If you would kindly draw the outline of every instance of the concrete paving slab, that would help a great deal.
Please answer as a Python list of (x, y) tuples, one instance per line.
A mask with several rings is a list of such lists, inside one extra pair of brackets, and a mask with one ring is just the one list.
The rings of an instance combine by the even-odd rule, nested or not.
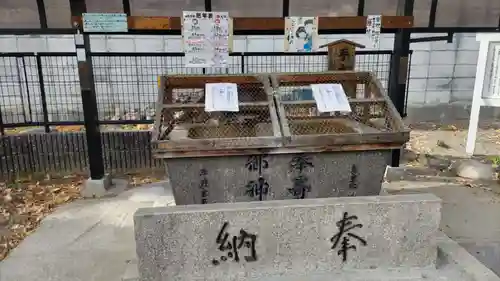
[(500, 276), (500, 221), (497, 216), (500, 214), (500, 197), (496, 191), (499, 188), (492, 183), (491, 187), (483, 188), (476, 188), (454, 183), (432, 182), (416, 182), (403, 181), (399, 182), (384, 183), (384, 189), (390, 194), (432, 193), (443, 199), (442, 211), (441, 230), (465, 248), (470, 253)]
[(133, 214), (139, 208), (153, 206), (157, 200), (168, 203), (173, 202), (173, 198), (166, 194), (162, 184), (154, 184), (129, 190), (113, 198), (82, 200), (71, 203), (58, 209), (44, 220), (39, 228), (22, 242), (5, 260), (0, 263), (0, 281), (103, 281), (120, 280), (127, 268), (128, 263), (135, 259), (135, 248), (133, 224)]

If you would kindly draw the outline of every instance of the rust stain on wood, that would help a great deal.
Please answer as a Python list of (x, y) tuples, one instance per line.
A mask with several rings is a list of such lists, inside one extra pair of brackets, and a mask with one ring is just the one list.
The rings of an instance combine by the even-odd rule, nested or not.
[(133, 16), (129, 17), (128, 22), (129, 29), (150, 30), (166, 30), (170, 29), (170, 22), (171, 18), (169, 17), (157, 17), (141, 16), (143, 17), (137, 16)]
[(313, 75), (306, 73), (287, 73), (275, 74), (273, 80), (274, 81), (282, 86), (289, 85), (289, 86), (296, 85), (296, 86), (303, 85), (308, 85), (316, 83), (326, 82), (327, 81), (333, 83), (333, 82), (352, 81), (364, 81), (370, 77), (370, 72), (340, 71), (326, 71), (328, 72), (316, 73)]
[(271, 155), (286, 154), (309, 153), (337, 152), (354, 151), (388, 150), (389, 149), (398, 148), (402, 145), (399, 143), (385, 143), (383, 144), (369, 144), (353, 145), (331, 146), (321, 146), (299, 147), (266, 148), (246, 149), (239, 149), (203, 150), (181, 151), (168, 152), (163, 149), (167, 148), (160, 144), (159, 143), (160, 149), (153, 151), (154, 158), (173, 158), (196, 157), (213, 157), (230, 156), (247, 155), (264, 154)]
[(177, 88), (205, 88), (205, 84), (210, 83), (225, 83), (248, 84), (261, 84), (262, 82), (255, 76), (246, 75), (224, 76), (217, 76), (199, 75), (193, 76), (179, 75), (174, 76), (166, 76), (168, 87)]
[[(319, 17), (319, 29), (362, 29), (366, 28), (367, 16), (357, 16), (355, 17)], [(382, 16), (382, 28), (409, 28), (413, 27), (414, 20), (412, 16)]]
[(234, 30), (282, 30), (284, 33), (285, 23), (284, 18), (233, 18), (233, 26)]

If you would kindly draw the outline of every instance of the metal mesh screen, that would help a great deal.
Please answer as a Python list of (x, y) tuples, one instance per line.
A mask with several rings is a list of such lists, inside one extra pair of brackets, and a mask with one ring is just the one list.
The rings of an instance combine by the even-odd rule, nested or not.
[[(378, 88), (368, 73), (357, 74), (353, 72), (341, 75), (333, 73), (328, 74), (290, 75), (283, 74), (272, 77), (279, 105), (281, 109), (280, 117), (286, 119), (291, 135), (316, 135), (339, 134), (362, 134), (390, 132), (394, 130), (392, 117), (387, 107), (387, 100), (381, 93), (382, 89)], [(340, 82), (349, 99), (349, 103), (352, 111), (348, 113), (335, 112), (327, 113), (319, 113), (310, 84), (335, 84)]]
[[(319, 52), (315, 53), (245, 53), (243, 68), (245, 73), (268, 73), (291, 72), (322, 72), (327, 70), (328, 61), (327, 52)], [(384, 85), (387, 86), (389, 74), (391, 55), (392, 51), (360, 51), (356, 53), (356, 59), (355, 70), (374, 72)]]
[[(307, 54), (268, 53), (232, 53), (227, 68), (184, 68), (184, 58), (182, 53), (152, 54), (137, 53), (133, 54), (95, 54), (93, 59), (94, 77), (98, 102), (99, 120), (125, 120), (129, 121), (140, 120), (151, 120), (154, 113), (154, 105), (156, 101), (158, 77), (162, 75), (195, 74), (218, 74), (227, 75), (248, 73), (299, 72), (319, 72), (327, 70), (327, 57), (326, 52)], [(391, 51), (367, 51), (357, 54), (356, 66), (359, 70), (376, 72), (384, 85), (388, 82)]]
[[(188, 140), (219, 139), (239, 139), (265, 137), (270, 137), (274, 135), (270, 106), (273, 101), (269, 94), (269, 81), (266, 82), (264, 77), (242, 76), (177, 76), (163, 78), (167, 86), (162, 89), (162, 103), (158, 106), (162, 109), (161, 116), (160, 139), (180, 142)], [(205, 107), (205, 83), (218, 83), (216, 82), (233, 83), (237, 84), (239, 107), (239, 112), (206, 112)]]
[(4, 123), (27, 123), (43, 121), (43, 114), (41, 108), (41, 102), (38, 73), (37, 68), (36, 58), (32, 56), (21, 56), (12, 57), (0, 57), (0, 72), (0, 103), (2, 115), (1, 117)]
[(60, 122), (83, 121), (83, 108), (78, 73), (77, 60), (75, 56), (62, 55), (60, 56), (42, 56), (40, 62), (44, 80), (44, 87), (47, 104), (47, 112), (49, 121), (56, 122)]
[[(98, 107), (99, 118), (101, 122), (143, 123), (151, 122), (155, 113), (155, 104), (158, 91), (158, 77), (162, 75), (195, 74), (227, 74), (291, 72), (318, 72), (325, 71), (327, 67), (327, 57), (325, 52), (306, 54), (268, 53), (232, 53), (227, 68), (215, 68), (209, 69), (184, 67), (184, 58), (182, 53), (93, 53), (93, 68)], [(3, 124), (21, 126), (43, 124), (45, 119), (54, 124), (83, 123), (83, 109), (78, 74), (77, 57), (71, 53), (48, 53), (28, 54), (20, 53), (18, 54), (1, 54), (0, 59), (0, 110)], [(356, 69), (375, 72), (385, 87), (388, 79), (391, 55), (391, 51), (363, 51), (356, 54)], [(45, 99), (45, 110), (42, 100)]]

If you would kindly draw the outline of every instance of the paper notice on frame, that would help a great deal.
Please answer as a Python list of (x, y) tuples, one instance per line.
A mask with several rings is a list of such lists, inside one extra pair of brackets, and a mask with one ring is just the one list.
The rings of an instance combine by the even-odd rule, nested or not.
[(185, 54), (185, 67), (227, 67), (229, 59), (231, 26), (228, 12), (195, 12), (183, 11), (182, 30), (183, 45)]
[(313, 92), (313, 96), (316, 102), (318, 111), (322, 113), (327, 112), (351, 112), (351, 108), (348, 99), (344, 90), (341, 84), (310, 84)]
[(372, 47), (377, 49), (379, 48), (380, 40), (382, 17), (381, 15), (369, 15), (368, 17), (367, 15), (366, 29), (366, 33), (372, 43)]
[(205, 87), (205, 112), (219, 112), (223, 111), (228, 112), (239, 112), (239, 104), (238, 97), (237, 84), (231, 83), (207, 83)]
[(318, 49), (319, 45), (318, 26), (318, 17), (287, 17), (285, 20), (285, 35), (284, 50), (287, 52), (312, 52)]
[(82, 13), (83, 23), (83, 28), (84, 32), (104, 32), (108, 33), (119, 32), (128, 32), (128, 21), (126, 13)]
[(487, 70), (489, 78), (489, 89), (487, 89), (488, 93), (483, 93), (483, 98), (490, 98), (499, 99), (500, 97), (500, 47), (498, 44), (497, 46), (493, 46), (492, 54), (492, 58), (491, 69)]

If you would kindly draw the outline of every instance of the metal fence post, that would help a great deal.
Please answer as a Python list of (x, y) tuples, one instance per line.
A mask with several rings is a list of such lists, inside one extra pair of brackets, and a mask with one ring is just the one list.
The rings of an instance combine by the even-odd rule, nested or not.
[(97, 101), (93, 74), (92, 59), (90, 45), (90, 39), (88, 34), (77, 34), (75, 38), (78, 61), (78, 68), (82, 99), (82, 104), (84, 116), (85, 128), (86, 137), (87, 141), (90, 176), (91, 180), (99, 180), (104, 178), (104, 170), (103, 155), (97, 105)]
[(358, 5), (357, 16), (364, 16), (365, 4), (365, 0), (358, 0)]
[[(75, 41), (76, 51), (78, 63), (78, 71), (80, 83), (82, 100), (82, 104), (84, 116), (84, 124), (87, 143), (90, 175), (90, 179), (99, 181), (103, 180), (102, 186), (98, 187), (101, 193), (103, 188), (107, 188), (108, 181), (105, 177), (102, 146), (97, 106), (97, 102), (92, 63), (92, 59), (89, 34), (84, 33), (82, 24), (73, 21), (72, 26), (76, 28)], [(85, 0), (71, 0), (70, 4), (72, 15), (81, 16), (86, 12)]]
[[(404, 117), (405, 106), (406, 86), (408, 75), (408, 66), (410, 51), (410, 42), (411, 32), (406, 29), (400, 29), (395, 33), (394, 46), (394, 51), (393, 56), (391, 59), (391, 63), (389, 85), (389, 95), (396, 108), (401, 116)], [(411, 16), (413, 15), (414, 3), (415, 0), (398, 0), (398, 15)], [(399, 166), (401, 151), (399, 150), (393, 150), (391, 165), (395, 167)]]
[(41, 56), (38, 54), (36, 54), (36, 60), (38, 77), (40, 89), (40, 93), (42, 109), (43, 117), (43, 122), (46, 134), (50, 132), (50, 130), (47, 105), (46, 98), (46, 94), (44, 80), (42, 64)]
[(3, 115), (2, 110), (1, 106), (2, 107), (0, 103), (0, 136), (4, 136), (4, 130)]
[(124, 13), (127, 14), (127, 18), (129, 16), (131, 16), (131, 8), (130, 1), (128, 0), (122, 0), (123, 10)]
[(241, 53), (241, 68), (240, 70), (243, 75), (245, 72), (245, 53)]
[(47, 17), (44, 0), (36, 0), (39, 17), (40, 23), (40, 27), (43, 29), (47, 29), (48, 27)]

